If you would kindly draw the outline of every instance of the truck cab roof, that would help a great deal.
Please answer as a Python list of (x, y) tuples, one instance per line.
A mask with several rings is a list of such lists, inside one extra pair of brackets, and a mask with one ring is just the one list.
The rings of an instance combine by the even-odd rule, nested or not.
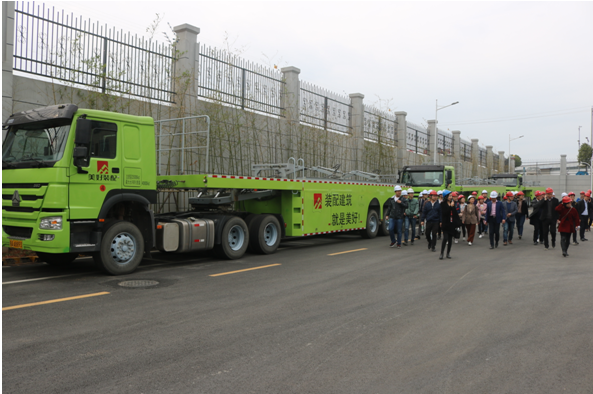
[(494, 174), (490, 177), (493, 178), (517, 178), (518, 176), (517, 174), (507, 173), (505, 174)]
[(444, 165), (421, 165), (417, 166), (408, 166), (404, 167), (402, 171), (415, 172), (442, 171), (446, 168), (445, 167)]

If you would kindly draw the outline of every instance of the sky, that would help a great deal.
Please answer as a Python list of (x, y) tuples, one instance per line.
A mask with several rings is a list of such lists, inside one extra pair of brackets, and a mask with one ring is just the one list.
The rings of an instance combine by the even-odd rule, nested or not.
[(164, 34), (172, 35), (170, 27), (187, 23), (200, 28), (198, 42), (219, 48), (227, 48), (244, 58), (263, 65), (283, 67), (294, 66), (301, 70), (300, 79), (340, 94), (361, 93), (365, 95), (364, 102), (385, 110), (406, 111), (408, 121), (426, 126), (426, 121), (435, 118), (436, 99), (441, 107), (459, 100), (459, 104), (438, 111), (438, 128), (450, 131), (460, 130), (462, 139), (478, 138), (480, 146), (494, 145), (494, 152), (509, 151), (509, 138), (523, 137), (511, 142), (511, 152), (520, 156), (524, 162), (560, 160), (560, 154), (566, 154), (569, 160), (577, 160), (579, 134), (583, 144), (592, 137), (593, 78), (593, 2), (383, 2), (307, 1), (229, 2), (220, 0), (215, 2), (144, 1), (140, 2), (46, 2), (46, 4), (122, 30), (144, 35), (158, 14), (161, 20), (155, 39), (165, 41)]

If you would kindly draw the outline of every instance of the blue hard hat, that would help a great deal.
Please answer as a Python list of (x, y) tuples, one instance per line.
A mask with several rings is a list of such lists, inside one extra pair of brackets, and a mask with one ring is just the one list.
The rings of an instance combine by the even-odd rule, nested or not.
[(448, 196), (446, 195), (448, 195), (452, 192), (449, 190), (444, 190), (442, 194), (444, 198)]

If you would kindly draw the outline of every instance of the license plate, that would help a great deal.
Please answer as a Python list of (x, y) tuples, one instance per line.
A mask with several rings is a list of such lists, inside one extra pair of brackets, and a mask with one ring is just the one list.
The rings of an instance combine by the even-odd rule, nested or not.
[(9, 244), (10, 248), (23, 249), (23, 241), (17, 240), (13, 240), (11, 239)]

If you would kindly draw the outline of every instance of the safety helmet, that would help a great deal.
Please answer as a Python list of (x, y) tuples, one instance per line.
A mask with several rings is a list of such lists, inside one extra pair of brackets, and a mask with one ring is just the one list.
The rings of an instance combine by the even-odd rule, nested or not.
[(483, 190), (482, 193), (483, 194), (487, 194), (488, 193), (487, 190)]
[(437, 193), (437, 195), (442, 195), (443, 193), (443, 191), (439, 190)]
[(407, 190), (408, 194), (413, 194), (414, 192), (415, 191), (411, 188), (410, 188)]
[(478, 197), (479, 200), (483, 200), (484, 198), (485, 197), (481, 195), (479, 196)]
[(452, 192), (452, 197), (458, 197), (459, 194), (456, 192)]
[(408, 194), (407, 190), (403, 190), (401, 194), (403, 196), (407, 196)]
[(496, 191), (492, 191), (490, 194), (490, 198), (496, 198), (498, 197), (498, 193)]
[(538, 197), (542, 194), (538, 189), (536, 192), (535, 190), (535, 196)]
[(587, 194), (583, 191), (581, 191), (580, 194)]
[(430, 192), (428, 191), (426, 189), (421, 192), (426, 195), (427, 194)]
[(476, 196), (477, 194), (477, 192), (475, 191), (471, 193), (473, 194), (472, 195)]
[(570, 203), (573, 201), (569, 198), (571, 197), (565, 196), (562, 199), (562, 203), (567, 204), (565, 203)]
[(510, 191), (506, 193), (506, 197), (510, 197), (514, 196), (513, 192)]
[(429, 195), (433, 196), (434, 195), (438, 195), (438, 193), (436, 191), (432, 190), (429, 192)]
[(402, 190), (400, 186), (398, 185), (397, 184), (394, 188), (394, 191), (400, 191)]
[(591, 197), (592, 193), (591, 195), (591, 192), (588, 192), (584, 195), (587, 197)]
[(521, 196), (522, 194), (524, 197), (524, 193), (522, 191), (518, 191), (520, 192), (517, 192), (517, 195)]
[(473, 195), (469, 195), (468, 197), (468, 201), (472, 199), (472, 198), (475, 199), (476, 197), (476, 196), (472, 194)]
[(554, 193), (552, 188), (547, 188), (545, 192), (547, 194)]
[(452, 192), (448, 190), (444, 190), (442, 193), (443, 197), (445, 198)]
[(568, 196), (575, 196), (575, 193), (571, 191), (571, 192), (568, 193)]
[(564, 192), (561, 194), (562, 199), (563, 198), (565, 197), (568, 196), (568, 194)]
[(503, 196), (503, 200), (507, 201), (505, 200), (507, 200), (507, 196)]

